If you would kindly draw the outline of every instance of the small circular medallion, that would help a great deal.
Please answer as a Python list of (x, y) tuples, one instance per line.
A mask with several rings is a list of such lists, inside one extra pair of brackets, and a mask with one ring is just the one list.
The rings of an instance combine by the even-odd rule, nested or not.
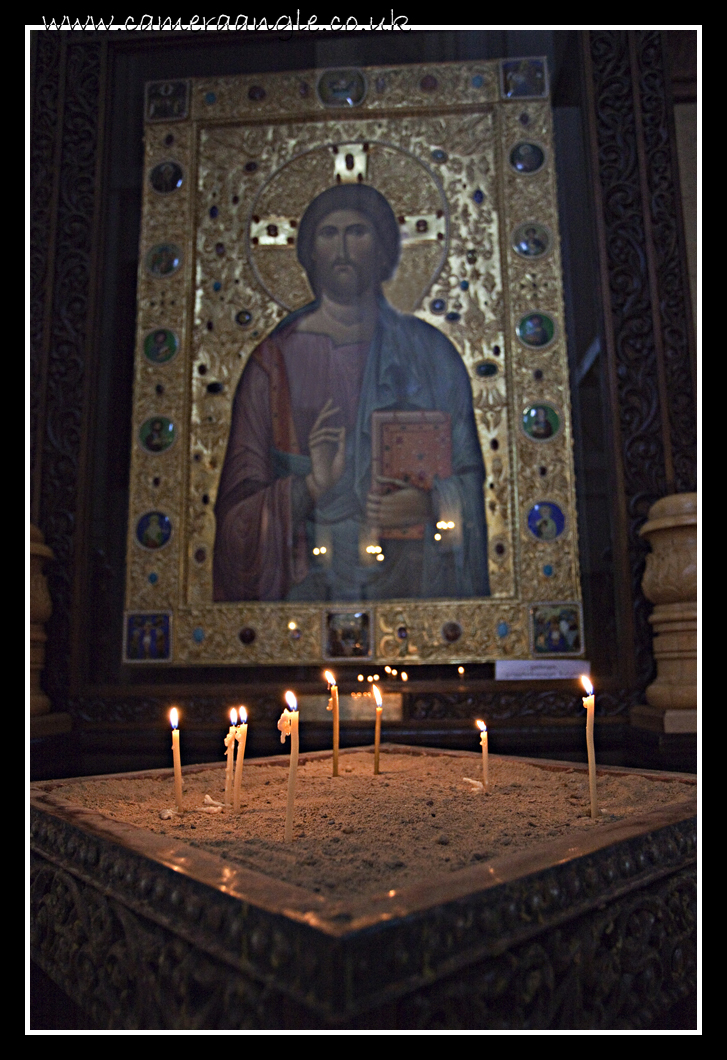
[(462, 627), (457, 621), (449, 621), (444, 624), (441, 631), (442, 636), (445, 641), (449, 643), (454, 643), (462, 636)]
[(518, 173), (528, 175), (539, 171), (545, 163), (545, 152), (539, 145), (528, 141), (522, 141), (514, 146), (510, 152), (509, 161), (512, 168)]
[(175, 244), (169, 243), (155, 245), (147, 253), (145, 259), (146, 268), (152, 276), (159, 278), (168, 277), (178, 270), (182, 261), (182, 252)]
[(151, 418), (144, 422), (139, 431), (139, 439), (142, 446), (148, 453), (160, 453), (168, 449), (173, 443), (175, 436), (174, 424), (166, 417), (159, 416)]
[(157, 193), (165, 195), (170, 193), (181, 187), (183, 183), (183, 171), (181, 166), (176, 161), (168, 160), (157, 164), (151, 171), (149, 175), (149, 179), (152, 187)]
[(157, 511), (151, 511), (146, 513), (138, 520), (136, 528), (136, 537), (139, 544), (144, 548), (150, 550), (157, 550), (165, 546), (169, 541), (172, 531), (171, 521), (164, 513)]
[(151, 363), (158, 365), (168, 363), (177, 353), (179, 345), (176, 335), (170, 329), (160, 328), (147, 334), (144, 340), (144, 354)]
[(359, 105), (366, 95), (366, 82), (362, 73), (356, 69), (338, 69), (324, 71), (318, 81), (317, 89), (320, 100), (327, 107), (349, 107)]
[(238, 635), (239, 639), (245, 646), (253, 643), (256, 637), (256, 632), (254, 628), (250, 627), (245, 627), (240, 630)]
[(548, 502), (537, 502), (530, 510), (527, 517), (528, 528), (535, 538), (541, 541), (553, 541), (561, 535), (565, 527), (565, 517), (563, 511), (556, 503)]
[(561, 426), (561, 420), (559, 414), (552, 406), (545, 404), (534, 404), (529, 406), (523, 411), (521, 423), (522, 429), (527, 436), (535, 441), (544, 441), (552, 439), (559, 433)]
[(531, 259), (541, 257), (547, 253), (551, 247), (552, 243), (550, 232), (544, 226), (533, 223), (527, 223), (517, 228), (511, 238), (511, 245), (513, 250), (522, 257)]
[(527, 347), (535, 349), (541, 349), (553, 342), (556, 334), (556, 326), (554, 321), (548, 314), (537, 312), (528, 314), (521, 318), (516, 330), (518, 339)]
[(235, 317), (235, 321), (242, 327), (248, 327), (252, 323), (253, 315), (251, 311), (247, 310), (240, 310)]

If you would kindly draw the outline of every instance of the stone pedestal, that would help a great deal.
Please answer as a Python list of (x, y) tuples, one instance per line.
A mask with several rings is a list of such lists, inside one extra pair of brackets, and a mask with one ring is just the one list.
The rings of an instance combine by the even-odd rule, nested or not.
[(697, 729), (697, 493), (685, 493), (665, 497), (651, 507), (649, 517), (640, 532), (650, 543), (652, 551), (647, 560), (642, 585), (645, 594), (655, 605), (650, 621), (654, 630), (654, 654), (657, 665), (657, 679), (647, 688), (646, 696), (647, 704), (634, 707), (630, 722), (637, 727), (665, 733), (695, 733)]

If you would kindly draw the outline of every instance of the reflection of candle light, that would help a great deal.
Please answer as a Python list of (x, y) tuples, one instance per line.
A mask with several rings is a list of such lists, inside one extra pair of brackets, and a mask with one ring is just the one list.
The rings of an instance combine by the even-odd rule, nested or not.
[(335, 677), (331, 671), (325, 671), (324, 676), (331, 690), (331, 699), (329, 702), (328, 709), (332, 709), (333, 715), (333, 745), (332, 776), (338, 776), (339, 740), (339, 692)]
[(483, 786), (484, 790), (488, 790), (488, 774), (489, 770), (488, 755), (488, 739), (487, 728), (485, 722), (478, 719), (476, 723), (481, 732), (480, 740), (482, 748), (482, 760)]
[(286, 735), (291, 734), (291, 749), (285, 831), (285, 842), (292, 842), (292, 828), (299, 746), (299, 717), (296, 698), (292, 691), (286, 691), (285, 696), (289, 709), (285, 709), (278, 722), (278, 727), (281, 732), (281, 742), (285, 742)]
[(587, 712), (586, 727), (590, 799), (591, 811), (591, 819), (598, 818), (595, 752), (594, 745), (594, 724), (595, 700), (593, 686), (588, 677), (582, 674), (581, 682), (588, 695), (582, 699), (583, 705)]
[(173, 753), (174, 781), (175, 799), (178, 812), (183, 812), (182, 799), (182, 780), (180, 750), (179, 718), (177, 708), (173, 707), (170, 712), (170, 720), (172, 728), (172, 736), (173, 740), (172, 747)]
[(239, 723), (236, 730), (236, 739), (239, 745), (237, 750), (234, 775), (233, 796), (233, 809), (236, 814), (240, 810), (241, 783), (244, 761), (247, 733), (247, 712), (244, 706), (241, 706), (239, 712)]
[(379, 775), (379, 769), (380, 739), (381, 733), (381, 722), (383, 706), (382, 705), (382, 698), (378, 688), (374, 683), (372, 688), (376, 704), (375, 735), (374, 768), (374, 775)]

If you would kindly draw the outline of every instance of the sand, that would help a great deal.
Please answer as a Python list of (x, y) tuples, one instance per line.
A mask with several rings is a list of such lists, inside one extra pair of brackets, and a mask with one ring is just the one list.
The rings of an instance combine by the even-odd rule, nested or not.
[(289, 770), (286, 761), (262, 759), (245, 763), (241, 813), (209, 812), (204, 796), (221, 802), (224, 795), (224, 766), (196, 767), (184, 774), (184, 814), (174, 812), (172, 771), (46, 783), (40, 786), (71, 804), (99, 810), (105, 817), (179, 840), (266, 875), (326, 895), (340, 897), (367, 896), (458, 871), (464, 867), (567, 835), (576, 838), (578, 833), (695, 796), (694, 778), (657, 779), (635, 773), (601, 773), (598, 779), (599, 818), (591, 819), (587, 773), (574, 769), (546, 768), (513, 758), (490, 756), (490, 791), (471, 782), (481, 780), (480, 755), (381, 753), (381, 775), (373, 776), (373, 751), (365, 750), (341, 754), (339, 778), (331, 777), (331, 757), (300, 758), (292, 844), (283, 842)]

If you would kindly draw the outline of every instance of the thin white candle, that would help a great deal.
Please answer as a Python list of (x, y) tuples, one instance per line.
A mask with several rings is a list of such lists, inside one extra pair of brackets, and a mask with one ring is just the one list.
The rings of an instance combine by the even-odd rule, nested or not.
[(291, 749), (285, 831), (285, 842), (292, 842), (292, 828), (299, 747), (299, 736), (298, 725), (299, 717), (296, 698), (292, 691), (287, 691), (284, 696), (290, 708), (283, 711), (278, 723), (278, 727), (281, 732), (281, 743), (284, 743), (287, 735), (291, 734)]
[(339, 692), (335, 677), (331, 671), (325, 671), (324, 676), (331, 689), (331, 699), (329, 703), (328, 709), (332, 709), (333, 715), (333, 745), (332, 768), (332, 776), (339, 776), (338, 766), (339, 752)]
[(381, 695), (377, 686), (373, 684), (372, 689), (376, 704), (375, 735), (374, 760), (374, 775), (379, 775), (380, 738), (381, 734), (381, 723), (383, 707)]
[(226, 765), (225, 784), (224, 804), (227, 809), (231, 807), (232, 795), (234, 756), (236, 737), (237, 711), (233, 707), (230, 712), (230, 727), (228, 733), (224, 739), (227, 761)]
[(233, 794), (233, 809), (235, 813), (239, 813), (240, 808), (241, 788), (241, 784), (244, 762), (244, 758), (247, 734), (247, 711), (243, 705), (239, 712), (239, 723), (236, 730), (236, 738), (238, 745), (235, 764)]
[(488, 789), (489, 779), (488, 744), (488, 737), (487, 728), (485, 722), (478, 719), (476, 723), (481, 732), (480, 740), (482, 749), (482, 764), (483, 786), (484, 791)]
[(173, 755), (175, 799), (178, 812), (183, 813), (182, 796), (182, 781), (180, 748), (179, 717), (177, 708), (172, 708), (170, 712), (170, 720), (172, 728), (172, 745)]
[(583, 675), (581, 679), (582, 684), (588, 695), (582, 699), (583, 705), (587, 712), (586, 729), (591, 815), (591, 819), (596, 819), (599, 815), (597, 796), (596, 768), (594, 742), (594, 727), (595, 699), (593, 687), (588, 677)]

